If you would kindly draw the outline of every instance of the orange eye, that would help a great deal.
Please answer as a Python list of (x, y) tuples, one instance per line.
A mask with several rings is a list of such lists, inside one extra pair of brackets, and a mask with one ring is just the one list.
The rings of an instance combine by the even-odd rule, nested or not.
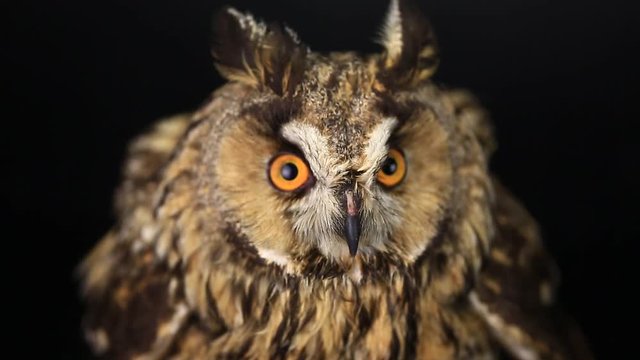
[(406, 174), (406, 163), (404, 155), (400, 150), (390, 148), (387, 159), (383, 163), (377, 174), (377, 179), (379, 183), (389, 188), (396, 186), (402, 182)]
[(294, 191), (300, 189), (309, 182), (311, 175), (308, 167), (304, 160), (298, 156), (290, 153), (283, 153), (277, 155), (270, 161), (268, 171), (269, 178), (273, 186), (279, 190), (284, 191)]

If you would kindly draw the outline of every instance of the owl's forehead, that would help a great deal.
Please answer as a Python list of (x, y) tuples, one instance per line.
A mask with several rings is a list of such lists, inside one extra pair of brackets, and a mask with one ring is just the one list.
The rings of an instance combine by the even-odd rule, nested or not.
[(354, 54), (346, 53), (340, 53), (324, 57), (316, 57), (312, 58), (308, 67), (299, 93), (301, 106), (300, 111), (295, 121), (316, 128), (321, 136), (326, 140), (336, 155), (346, 158), (357, 157), (362, 151), (367, 139), (372, 131), (382, 120), (376, 96), (372, 90), (373, 76), (370, 69), (365, 62)]

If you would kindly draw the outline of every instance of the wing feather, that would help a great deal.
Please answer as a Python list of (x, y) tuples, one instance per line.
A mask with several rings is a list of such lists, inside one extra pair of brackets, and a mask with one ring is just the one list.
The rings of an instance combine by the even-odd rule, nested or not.
[(559, 278), (555, 263), (545, 251), (535, 222), (522, 206), (496, 181), (496, 197), (497, 202), (495, 211), (497, 228), (496, 236), (489, 254), (483, 266), (475, 288), (470, 297), (471, 302), (478, 313), (482, 316), (496, 338), (515, 358), (524, 360), (543, 359), (592, 359), (586, 342), (577, 326), (556, 307), (555, 300), (556, 290), (559, 283)]
[(159, 258), (151, 246), (146, 246), (154, 236), (152, 224), (152, 209), (161, 178), (160, 173), (176, 149), (191, 121), (191, 115), (181, 115), (159, 121), (149, 132), (132, 141), (124, 168), (124, 180), (117, 193), (116, 210), (120, 221), (96, 246), (79, 267), (78, 271), (83, 280), (83, 291), (88, 307), (87, 316), (82, 320), (86, 336), (95, 353), (106, 358), (115, 359), (133, 358), (145, 354), (142, 358), (154, 358), (169, 350), (173, 336), (187, 322), (188, 312), (184, 304), (174, 296), (172, 290), (177, 288), (168, 264)]

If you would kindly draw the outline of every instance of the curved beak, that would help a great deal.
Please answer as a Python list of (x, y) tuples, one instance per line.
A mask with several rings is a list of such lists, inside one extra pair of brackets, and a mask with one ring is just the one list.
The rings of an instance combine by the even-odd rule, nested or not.
[(360, 200), (357, 195), (353, 190), (350, 189), (345, 191), (345, 199), (346, 215), (344, 227), (344, 234), (346, 239), (350, 254), (352, 257), (356, 255), (357, 251), (361, 228), (361, 224), (359, 210)]

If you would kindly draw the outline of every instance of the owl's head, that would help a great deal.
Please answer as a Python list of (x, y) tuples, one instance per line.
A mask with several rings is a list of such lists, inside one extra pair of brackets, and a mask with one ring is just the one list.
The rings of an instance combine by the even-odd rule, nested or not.
[(216, 140), (212, 142), (209, 159), (214, 187), (213, 201), (226, 220), (265, 261), (297, 273), (349, 271), (367, 272), (371, 264), (385, 262), (401, 265), (413, 264), (434, 243), (455, 212), (456, 187), (461, 186), (456, 170), (463, 157), (455, 150), (463, 140), (458, 132), (452, 108), (429, 80), (438, 63), (436, 44), (429, 26), (417, 8), (407, 1), (393, 0), (384, 25), (381, 42), (385, 49), (382, 53), (364, 57), (351, 53), (318, 54), (309, 50), (292, 30), (275, 24), (267, 25), (232, 8), (222, 10), (216, 21), (216, 38), (213, 53), (219, 73), (232, 82), (218, 91), (218, 97), (235, 98), (235, 103), (216, 122)]

